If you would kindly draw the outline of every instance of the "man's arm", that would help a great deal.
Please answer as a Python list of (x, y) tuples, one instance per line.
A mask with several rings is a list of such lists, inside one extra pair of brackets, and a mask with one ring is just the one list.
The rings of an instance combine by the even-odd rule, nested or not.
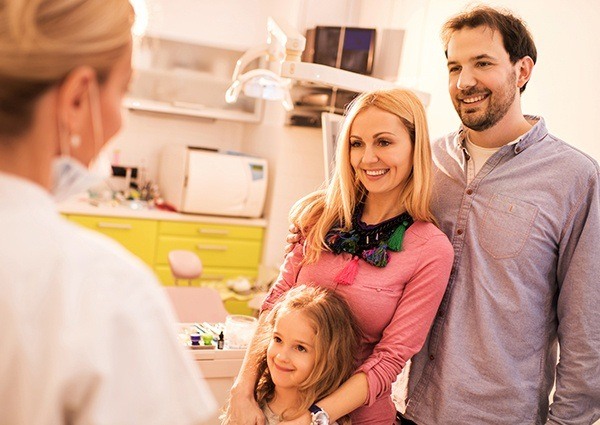
[(574, 209), (571, 220), (567, 225), (559, 247), (559, 260), (557, 270), (559, 293), (557, 301), (558, 335), (560, 350), (560, 359), (557, 366), (556, 389), (553, 402), (550, 407), (548, 423), (553, 424), (592, 423), (600, 417), (600, 258), (598, 251), (600, 244), (600, 188), (598, 171), (590, 177), (588, 185)]
[[(316, 403), (322, 409), (328, 414), (331, 424), (335, 421), (365, 404), (369, 392), (366, 374), (361, 372), (354, 375), (346, 381), (333, 393)], [(305, 414), (291, 421), (285, 421), (280, 424), (284, 425), (309, 425), (311, 422), (311, 416), (308, 410)]]

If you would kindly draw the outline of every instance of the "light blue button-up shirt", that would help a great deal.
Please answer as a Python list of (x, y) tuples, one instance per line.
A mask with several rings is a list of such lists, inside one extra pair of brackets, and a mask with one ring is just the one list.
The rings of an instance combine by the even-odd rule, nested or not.
[[(543, 118), (526, 117), (536, 125), (515, 144), (504, 146), (490, 158), (468, 184), (467, 175), (469, 157), (464, 147), (463, 129), (436, 142), (433, 147), (435, 174), (433, 209), (441, 228), (453, 243), (455, 259), (449, 285), (426, 344), (413, 360), (410, 378), (407, 417), (422, 425), (455, 424), (589, 424), (600, 417), (600, 192), (598, 164), (588, 156), (548, 133)], [(547, 401), (556, 376), (556, 389), (552, 406)], [(557, 366), (557, 343), (561, 349), (560, 361)]]

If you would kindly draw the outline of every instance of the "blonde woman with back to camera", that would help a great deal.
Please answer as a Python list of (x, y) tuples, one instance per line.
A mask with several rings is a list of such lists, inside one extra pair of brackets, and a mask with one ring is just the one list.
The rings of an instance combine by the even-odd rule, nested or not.
[(57, 211), (54, 200), (80, 188), (91, 176), (88, 168), (105, 144), (121, 127), (120, 105), (131, 75), (131, 63), (133, 9), (127, 0), (0, 0), (0, 200), (0, 314), (3, 334), (0, 352), (0, 424), (199, 424), (216, 408), (204, 382), (176, 339), (173, 313), (157, 280), (143, 264), (117, 244), (65, 221)]
[[(350, 104), (338, 142), (335, 171), (329, 186), (300, 200), (292, 210), (291, 219), (301, 230), (306, 242), (296, 245), (286, 258), (278, 278), (263, 306), (263, 312), (272, 309), (286, 292), (302, 281), (334, 290), (344, 297), (356, 319), (361, 332), (357, 367), (352, 376), (336, 391), (319, 399), (299, 418), (284, 423), (326, 425), (349, 413), (353, 424), (389, 424), (395, 421), (396, 411), (390, 395), (392, 384), (407, 362), (423, 345), (445, 290), (453, 259), (452, 248), (446, 236), (436, 227), (429, 207), (432, 162), (424, 108), (416, 96), (408, 90), (394, 89), (361, 94)], [(264, 424), (253, 393), (256, 372), (250, 365), (255, 361), (250, 349), (233, 388), (227, 424)]]

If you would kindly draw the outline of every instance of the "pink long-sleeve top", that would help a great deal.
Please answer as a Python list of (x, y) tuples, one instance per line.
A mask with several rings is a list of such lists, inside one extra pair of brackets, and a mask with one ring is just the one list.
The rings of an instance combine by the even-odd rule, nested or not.
[(395, 421), (395, 408), (391, 399), (391, 386), (406, 363), (423, 345), (445, 291), (453, 261), (453, 249), (447, 237), (432, 223), (414, 222), (407, 230), (404, 238), (402, 252), (390, 252), (390, 259), (387, 267), (379, 268), (360, 260), (358, 273), (352, 285), (335, 284), (334, 278), (353, 257), (345, 253), (338, 255), (324, 251), (317, 263), (302, 265), (303, 255), (303, 246), (299, 244), (287, 256), (281, 268), (279, 277), (261, 308), (270, 310), (281, 296), (292, 287), (302, 284), (322, 286), (334, 290), (346, 299), (362, 331), (362, 336), (358, 356), (359, 366), (356, 372), (364, 372), (367, 377), (369, 392), (365, 405), (351, 413), (353, 425), (361, 423), (378, 424), (389, 424)]

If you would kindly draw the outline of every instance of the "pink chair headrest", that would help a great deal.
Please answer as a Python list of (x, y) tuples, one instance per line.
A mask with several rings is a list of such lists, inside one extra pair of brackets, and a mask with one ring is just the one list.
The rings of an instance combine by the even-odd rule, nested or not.
[(174, 250), (169, 252), (168, 257), (169, 264), (173, 275), (176, 279), (194, 279), (199, 277), (202, 272), (202, 264), (198, 256), (194, 252), (186, 250)]

